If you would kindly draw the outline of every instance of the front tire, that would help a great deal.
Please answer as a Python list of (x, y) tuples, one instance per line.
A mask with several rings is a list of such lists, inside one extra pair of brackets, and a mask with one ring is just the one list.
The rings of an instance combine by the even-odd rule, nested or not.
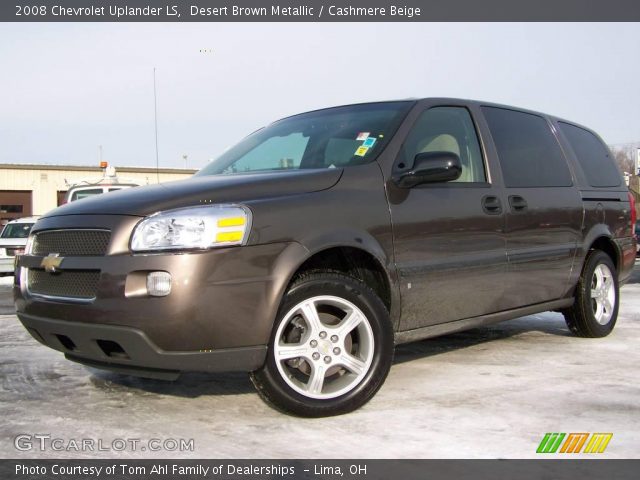
[(383, 384), (391, 366), (394, 348), (393, 331), (386, 307), (374, 291), (362, 282), (340, 273), (312, 272), (300, 276), (290, 287), (283, 299), (275, 324), (265, 365), (259, 370), (251, 374), (251, 379), (262, 398), (282, 411), (305, 417), (317, 417), (343, 414), (357, 409), (369, 400)]
[(599, 250), (591, 250), (588, 255), (580, 278), (577, 286), (574, 305), (563, 312), (568, 327), (574, 334), (580, 337), (595, 338), (607, 336), (613, 329), (617, 320), (619, 305), (619, 289), (617, 271), (609, 255)]

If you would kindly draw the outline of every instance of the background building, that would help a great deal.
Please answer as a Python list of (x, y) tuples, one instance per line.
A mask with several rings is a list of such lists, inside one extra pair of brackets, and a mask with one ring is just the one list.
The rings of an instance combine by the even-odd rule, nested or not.
[[(41, 215), (61, 204), (68, 189), (71, 185), (82, 182), (95, 182), (102, 178), (104, 169), (100, 167), (57, 165), (17, 164), (0, 164), (0, 221), (5, 222), (11, 219), (34, 215)], [(120, 182), (130, 182), (142, 185), (160, 183), (187, 178), (195, 173), (194, 169), (162, 168), (157, 170), (153, 167), (117, 167), (116, 172)]]

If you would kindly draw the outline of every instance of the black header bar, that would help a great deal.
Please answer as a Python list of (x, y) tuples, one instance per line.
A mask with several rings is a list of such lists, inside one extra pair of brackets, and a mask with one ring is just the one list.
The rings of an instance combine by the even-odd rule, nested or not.
[(443, 22), (454, 21), (477, 22), (503, 22), (507, 21), (540, 22), (544, 21), (591, 22), (599, 21), (622, 22), (640, 21), (640, 2), (636, 0), (26, 0), (3, 0), (0, 4), (0, 22)]
[(600, 480), (604, 479), (635, 480), (640, 466), (640, 460), (606, 460), (602, 459), (562, 460), (545, 459), (535, 460), (321, 460), (164, 460), (137, 460), (123, 459), (101, 460), (0, 460), (0, 477), (4, 480), (53, 480), (141, 480), (145, 479), (164, 480), (174, 479), (231, 480), (289, 480), (306, 479), (329, 480), (388, 480), (392, 479), (415, 480), (537, 480), (546, 478), (556, 480)]

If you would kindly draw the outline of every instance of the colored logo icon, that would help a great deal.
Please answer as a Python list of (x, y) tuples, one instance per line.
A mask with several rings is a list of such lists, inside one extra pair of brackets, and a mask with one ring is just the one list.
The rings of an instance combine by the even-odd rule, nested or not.
[(535, 453), (585, 453), (589, 454), (596, 453), (604, 453), (614, 433), (546, 433), (538, 447)]

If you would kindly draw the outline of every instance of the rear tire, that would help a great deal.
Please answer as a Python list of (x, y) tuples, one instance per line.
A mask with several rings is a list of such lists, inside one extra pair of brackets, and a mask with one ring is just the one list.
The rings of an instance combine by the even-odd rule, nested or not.
[(616, 324), (619, 306), (619, 288), (617, 271), (610, 257), (601, 250), (591, 250), (586, 259), (576, 290), (575, 301), (572, 307), (563, 311), (566, 323), (571, 331), (579, 337), (596, 338), (607, 336), (613, 329)]
[(261, 369), (250, 374), (257, 391), (266, 402), (287, 413), (307, 417), (319, 417), (343, 414), (355, 410), (367, 402), (383, 384), (392, 363), (394, 348), (393, 330), (386, 307), (374, 291), (362, 282), (340, 273), (326, 272), (312, 272), (301, 275), (290, 287), (282, 301), (271, 338), (266, 363)]

